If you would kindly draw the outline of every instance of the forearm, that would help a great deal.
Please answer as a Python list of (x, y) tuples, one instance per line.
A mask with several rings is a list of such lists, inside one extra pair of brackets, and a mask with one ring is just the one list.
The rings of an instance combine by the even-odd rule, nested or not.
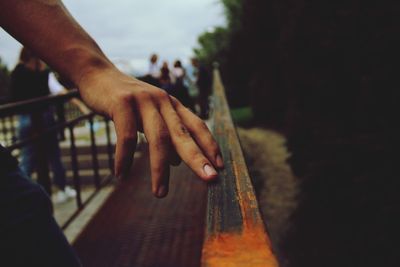
[(0, 24), (15, 37), (34, 51), (53, 68), (70, 81), (78, 88), (85, 103), (94, 110), (110, 117), (114, 122), (117, 138), (115, 162), (116, 176), (123, 176), (129, 174), (136, 144), (137, 130), (143, 130), (149, 143), (150, 159), (152, 178), (152, 190), (159, 198), (164, 196), (168, 193), (169, 165), (179, 163), (179, 156), (200, 177), (204, 180), (216, 179), (217, 173), (213, 166), (222, 168), (223, 164), (219, 148), (205, 124), (181, 104), (178, 100), (172, 98), (165, 91), (135, 79), (118, 71), (102, 52), (98, 46), (70, 15), (60, 1), (54, 0), (0, 0)]
[(95, 42), (80, 26), (69, 13), (60, 1), (56, 0), (0, 0), (0, 23), (2, 27), (22, 43), (33, 50), (45, 61), (56, 70), (71, 81), (77, 86), (84, 75), (94, 70), (112, 67), (112, 63), (108, 60)]

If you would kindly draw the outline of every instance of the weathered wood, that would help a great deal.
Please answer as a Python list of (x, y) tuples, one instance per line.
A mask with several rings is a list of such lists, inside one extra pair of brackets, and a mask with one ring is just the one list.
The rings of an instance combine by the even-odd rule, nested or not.
[(259, 212), (257, 201), (233, 122), (230, 113), (219, 72), (215, 69), (214, 76), (214, 85), (213, 132), (221, 148), (225, 165), (225, 169), (221, 171), (217, 182), (209, 185), (208, 197), (207, 216), (206, 238), (203, 245), (202, 262), (202, 267), (222, 267), (226, 266), (277, 267), (278, 263), (272, 251), (270, 241)]

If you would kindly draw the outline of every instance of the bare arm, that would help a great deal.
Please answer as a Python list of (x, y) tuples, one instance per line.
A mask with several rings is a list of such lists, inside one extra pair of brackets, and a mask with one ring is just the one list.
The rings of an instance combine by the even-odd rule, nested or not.
[(21, 0), (0, 0), (0, 23), (2, 27), (22, 43), (38, 53), (42, 59), (59, 72), (66, 76), (75, 84), (79, 84), (79, 80), (88, 72), (92, 69), (106, 68), (112, 65), (94, 41), (80, 26), (67, 11), (61, 1), (53, 0), (33, 0), (29, 1)]
[(168, 193), (169, 171), (169, 164), (176, 163), (177, 155), (203, 180), (210, 180), (217, 176), (214, 166), (221, 169), (223, 165), (218, 146), (204, 123), (187, 109), (178, 101), (167, 95), (164, 91), (125, 75), (116, 69), (103, 53), (95, 42), (79, 25), (68, 12), (59, 0), (0, 0), (0, 25), (17, 39), (40, 55), (50, 66), (74, 83), (79, 90), (83, 99), (90, 108), (112, 118), (115, 124), (117, 136), (116, 155), (116, 174), (123, 177), (130, 169), (136, 144), (137, 130), (143, 130), (149, 143), (153, 193), (160, 198)]

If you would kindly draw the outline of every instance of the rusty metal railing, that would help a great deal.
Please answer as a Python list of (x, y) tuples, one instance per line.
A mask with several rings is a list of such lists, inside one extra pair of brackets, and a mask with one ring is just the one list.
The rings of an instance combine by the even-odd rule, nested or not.
[(214, 72), (214, 81), (213, 110), (211, 115), (214, 135), (220, 145), (224, 160), (225, 168), (219, 175), (217, 182), (209, 185), (208, 196), (206, 236), (203, 247), (202, 256), (202, 267), (236, 266), (245, 267), (276, 267), (278, 263), (273, 253), (270, 241), (260, 214), (257, 201), (238, 138), (231, 116), (224, 88), (217, 68)]

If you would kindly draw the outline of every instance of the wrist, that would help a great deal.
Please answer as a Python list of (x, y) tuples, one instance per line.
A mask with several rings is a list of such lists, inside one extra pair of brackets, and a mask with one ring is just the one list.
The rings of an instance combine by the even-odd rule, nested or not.
[(88, 49), (84, 47), (78, 47), (69, 49), (64, 54), (64, 59), (69, 62), (68, 67), (69, 77), (72, 83), (79, 89), (85, 86), (83, 85), (88, 78), (102, 72), (110, 70), (115, 69), (115, 67), (106, 57), (100, 50), (94, 49)]

